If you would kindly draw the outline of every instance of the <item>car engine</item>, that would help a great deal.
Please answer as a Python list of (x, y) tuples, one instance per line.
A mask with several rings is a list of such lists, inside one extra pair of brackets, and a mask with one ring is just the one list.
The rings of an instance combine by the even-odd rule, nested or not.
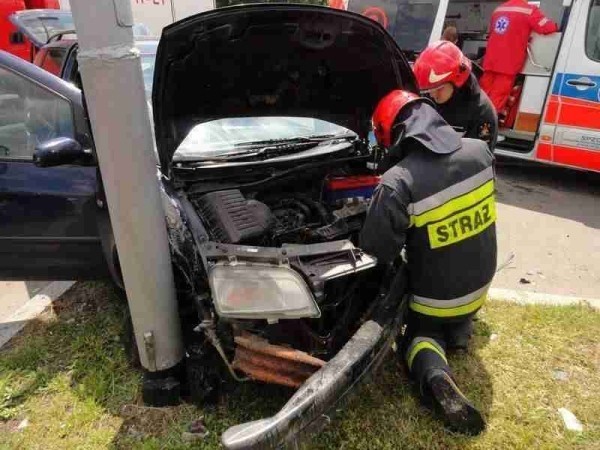
[(369, 200), (378, 181), (378, 177), (365, 175), (327, 178), (317, 198), (302, 193), (258, 194), (252, 193), (246, 197), (239, 189), (218, 191), (206, 194), (194, 200), (194, 204), (207, 226), (215, 241), (232, 244), (243, 244), (267, 246), (280, 246), (284, 244), (304, 244), (333, 241), (340, 239), (353, 239), (361, 229)]

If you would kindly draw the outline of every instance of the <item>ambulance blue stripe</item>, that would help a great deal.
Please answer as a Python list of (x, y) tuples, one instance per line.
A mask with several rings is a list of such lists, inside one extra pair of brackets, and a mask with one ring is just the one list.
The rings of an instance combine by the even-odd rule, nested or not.
[[(552, 90), (552, 94), (581, 100), (585, 100), (600, 103), (600, 76), (566, 73), (558, 73), (555, 79)], [(567, 83), (571, 80), (580, 79), (584, 77), (587, 78), (592, 82), (596, 84), (596, 86), (583, 90), (579, 89), (575, 86), (572, 86)]]

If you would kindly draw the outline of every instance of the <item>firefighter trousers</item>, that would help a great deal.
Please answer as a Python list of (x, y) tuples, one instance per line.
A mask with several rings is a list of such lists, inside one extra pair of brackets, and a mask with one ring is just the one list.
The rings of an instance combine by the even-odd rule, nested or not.
[(407, 320), (407, 326), (403, 341), (403, 354), (411, 377), (418, 385), (423, 393), (423, 385), (427, 373), (432, 369), (442, 369), (451, 375), (451, 371), (446, 358), (446, 351), (454, 349), (466, 349), (468, 341), (472, 333), (472, 315), (465, 318), (443, 320), (431, 318), (409, 310)]

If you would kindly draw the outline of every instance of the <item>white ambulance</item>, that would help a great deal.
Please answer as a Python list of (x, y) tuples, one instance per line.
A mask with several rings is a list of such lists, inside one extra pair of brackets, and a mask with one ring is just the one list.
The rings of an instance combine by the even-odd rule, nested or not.
[[(548, 36), (532, 35), (527, 59), (513, 89), (506, 119), (500, 125), (500, 141), (496, 149), (497, 154), (600, 172), (600, 0), (542, 0), (532, 3), (541, 8), (544, 14), (559, 25), (560, 32)], [(477, 62), (482, 59), (486, 47), (489, 23), (493, 11), (503, 1), (471, 0), (330, 0), (330, 6), (339, 7), (363, 14), (379, 22), (389, 31), (409, 57), (415, 57), (428, 43), (439, 39), (445, 26), (453, 25), (457, 27), (460, 37), (458, 44), (466, 55)]]

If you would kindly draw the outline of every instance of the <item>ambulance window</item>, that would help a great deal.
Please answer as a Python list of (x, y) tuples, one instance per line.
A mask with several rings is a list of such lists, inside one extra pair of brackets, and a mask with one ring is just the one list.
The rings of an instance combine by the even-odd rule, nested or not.
[[(427, 46), (439, 7), (440, 0), (351, 0), (347, 2), (349, 11), (364, 15), (381, 24), (393, 37), (400, 48), (405, 51), (419, 52)], [(332, 5), (332, 0), (328, 3)]]
[(433, 27), (439, 5), (439, 0), (402, 0), (397, 3), (397, 9), (396, 20), (393, 28), (389, 30), (397, 43), (404, 50), (419, 52), (427, 46)]
[(586, 53), (589, 58), (596, 61), (600, 61), (600, 0), (592, 0), (588, 18), (585, 47), (586, 47)]

